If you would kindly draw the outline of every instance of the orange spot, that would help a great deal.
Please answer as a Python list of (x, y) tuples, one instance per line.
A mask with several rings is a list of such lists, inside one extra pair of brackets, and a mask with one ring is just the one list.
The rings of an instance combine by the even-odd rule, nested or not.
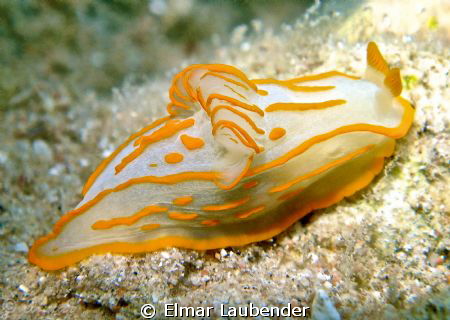
[(219, 211), (231, 209), (238, 207), (244, 204), (250, 200), (250, 198), (251, 197), (247, 196), (244, 198), (239, 200), (218, 205), (210, 205), (202, 207), (202, 210), (207, 211)]
[(178, 153), (170, 153), (166, 155), (165, 156), (165, 161), (168, 163), (172, 164), (181, 162), (184, 158), (184, 156), (182, 154)]
[(82, 192), (83, 197), (90, 188), (97, 178), (103, 171), (115, 156), (121, 152), (129, 143), (137, 137), (156, 127), (164, 122), (169, 120), (171, 116), (167, 116), (156, 120), (151, 124), (145, 127), (137, 132), (133, 134), (122, 144), (109, 156), (104, 160), (101, 163), (91, 175), (84, 186)]
[(198, 214), (194, 213), (173, 212), (168, 212), (170, 213), (168, 215), (170, 219), (179, 220), (193, 220), (199, 216)]
[(257, 180), (253, 180), (253, 181), (248, 182), (243, 185), (244, 190), (245, 189), (249, 189), (255, 187), (257, 185), (258, 185), (259, 182)]
[(189, 196), (184, 196), (186, 197), (181, 197), (177, 198), (172, 201), (173, 204), (179, 206), (184, 206), (189, 204), (193, 202), (193, 197)]
[(262, 205), (260, 206), (259, 206), (249, 210), (236, 214), (235, 215), (236, 218), (243, 219), (250, 217), (250, 216), (262, 211), (266, 208), (264, 207), (266, 206)]
[(147, 231), (155, 229), (160, 227), (160, 224), (147, 224), (140, 227), (142, 228), (139, 228), (143, 231)]
[(215, 226), (219, 224), (220, 222), (221, 221), (217, 220), (211, 219), (213, 220), (205, 220), (201, 222), (202, 225), (209, 226)]
[(101, 220), (97, 221), (93, 224), (92, 224), (91, 228), (95, 230), (105, 229), (109, 229), (115, 226), (122, 225), (131, 225), (135, 223), (142, 218), (149, 215), (156, 213), (166, 212), (169, 208), (153, 205), (151, 205), (144, 208), (138, 212), (130, 216), (115, 218), (108, 220)]
[(184, 134), (183, 133), (180, 138), (183, 144), (188, 150), (192, 150), (200, 148), (204, 146), (204, 141), (200, 138), (195, 137)]
[(135, 141), (134, 145), (138, 147), (128, 155), (124, 157), (120, 163), (115, 167), (116, 174), (120, 172), (123, 168), (134, 160), (143, 153), (146, 148), (150, 145), (163, 139), (169, 138), (170, 137), (177, 133), (177, 132), (190, 127), (194, 125), (195, 120), (191, 118), (182, 121), (178, 120), (174, 120), (168, 121), (165, 125), (148, 136), (142, 136)]
[(330, 100), (322, 102), (314, 103), (275, 103), (268, 106), (265, 110), (266, 112), (281, 111), (299, 111), (314, 110), (323, 109), (339, 105), (345, 104), (346, 100), (339, 99), (341, 100)]
[(344, 156), (328, 163), (310, 172), (281, 185), (271, 188), (268, 193), (280, 192), (285, 190), (300, 182), (322, 173), (332, 168), (349, 161), (372, 149), (375, 145), (368, 145)]
[(155, 167), (159, 166), (155, 163), (152, 163), (148, 165), (151, 167)]
[(269, 135), (269, 138), (272, 140), (277, 140), (284, 136), (286, 132), (287, 131), (283, 128), (276, 128), (272, 129)]

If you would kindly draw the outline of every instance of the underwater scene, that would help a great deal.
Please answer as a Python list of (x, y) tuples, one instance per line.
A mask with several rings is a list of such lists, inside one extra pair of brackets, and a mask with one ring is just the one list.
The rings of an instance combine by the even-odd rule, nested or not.
[(345, 0), (152, 0), (42, 1), (0, 1), (0, 319), (319, 319), (450, 319), (450, 1), (440, 0)]

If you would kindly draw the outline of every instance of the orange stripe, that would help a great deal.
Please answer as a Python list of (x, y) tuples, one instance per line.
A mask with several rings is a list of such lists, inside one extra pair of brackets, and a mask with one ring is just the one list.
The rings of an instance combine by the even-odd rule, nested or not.
[[(179, 98), (186, 101), (190, 101), (191, 100), (190, 97), (183, 94), (180, 89), (180, 86), (184, 84), (184, 78), (186, 77), (180, 77), (176, 79), (171, 88), (171, 89), (173, 88), (175, 93), (179, 96)], [(182, 82), (180, 83), (182, 84), (178, 84), (178, 81)]]
[(202, 225), (209, 226), (215, 226), (219, 224), (221, 222), (218, 220), (212, 219), (210, 220), (205, 220), (201, 222)]
[(249, 210), (236, 214), (235, 215), (236, 218), (243, 219), (250, 217), (250, 216), (255, 214), (264, 210), (266, 206), (264, 205), (260, 205), (262, 206), (259, 206)]
[(155, 131), (149, 136), (142, 136), (135, 141), (134, 145), (140, 145), (136, 149), (122, 159), (122, 160), (115, 168), (116, 174), (120, 172), (123, 168), (134, 160), (143, 153), (148, 146), (152, 144), (168, 138), (180, 131), (190, 127), (194, 125), (195, 120), (191, 118), (182, 121), (176, 120), (172, 120), (168, 122), (161, 128)]
[(330, 72), (321, 73), (321, 74), (305, 76), (291, 79), (285, 81), (292, 83), (304, 82), (318, 80), (324, 79), (337, 76), (344, 77), (354, 80), (358, 80), (361, 78), (354, 76), (350, 75), (337, 71), (328, 71)]
[(183, 87), (185, 91), (188, 95), (188, 100), (191, 101), (195, 101), (195, 96), (189, 82), (190, 78), (190, 73), (191, 73), (190, 71), (188, 75), (187, 73), (182, 77), (182, 81)]
[(163, 123), (171, 118), (170, 116), (167, 116), (156, 120), (152, 123), (133, 134), (122, 144), (109, 156), (101, 162), (101, 163), (95, 170), (88, 179), (82, 190), (82, 195), (84, 196), (98, 177), (112, 160), (118, 154), (133, 140), (137, 137), (141, 135)]
[(168, 208), (155, 205), (151, 205), (146, 207), (134, 214), (130, 216), (121, 217), (115, 218), (108, 220), (99, 220), (92, 224), (91, 229), (98, 230), (109, 229), (116, 226), (121, 225), (131, 225), (135, 223), (142, 218), (149, 215), (156, 213), (167, 212)]
[(335, 86), (297, 86), (293, 84), (290, 81), (292, 80), (278, 80), (270, 78), (266, 78), (268, 79), (261, 79), (251, 80), (256, 84), (273, 84), (285, 87), (293, 91), (300, 92), (319, 92), (324, 91), (331, 90), (335, 88)]
[(251, 176), (274, 167), (282, 165), (291, 159), (307, 150), (312, 146), (316, 144), (334, 137), (341, 134), (358, 131), (366, 131), (384, 135), (396, 139), (400, 138), (406, 134), (412, 123), (414, 116), (414, 110), (406, 100), (400, 97), (396, 97), (397, 101), (404, 107), (404, 114), (401, 122), (398, 127), (391, 128), (382, 126), (366, 124), (356, 124), (344, 126), (331, 131), (327, 133), (315, 136), (299, 145), (282, 156), (272, 161), (251, 169), (247, 172), (246, 176)]
[(187, 196), (183, 197), (176, 198), (171, 202), (175, 205), (180, 206), (184, 206), (189, 204), (192, 203), (193, 199), (194, 198), (190, 196)]
[(201, 106), (207, 113), (208, 114), (209, 114), (209, 110), (207, 110), (205, 102), (202, 94), (200, 86), (199, 88), (198, 86), (196, 90), (197, 94), (197, 99)]
[[(176, 86), (172, 86), (169, 90), (169, 96), (172, 103), (174, 105), (187, 110), (191, 109), (191, 107), (185, 103), (186, 99), (178, 91)], [(178, 96), (181, 99), (177, 99), (177, 94)]]
[(248, 85), (254, 90), (256, 91), (257, 89), (255, 85), (251, 82), (243, 72), (235, 68), (228, 65), (218, 64), (213, 64), (211, 65), (199, 65), (201, 66), (205, 66), (205, 68), (211, 71), (218, 72), (222, 72), (231, 74), (235, 76), (241, 80)]
[(215, 182), (216, 185), (223, 190), (229, 190), (235, 187), (247, 173), (252, 163), (253, 159), (253, 155), (251, 155), (248, 159), (245, 167), (240, 174), (231, 184), (227, 185), (224, 184), (219, 181), (219, 179), (216, 179)]
[(304, 190), (304, 188), (300, 188), (297, 190), (295, 190), (284, 194), (279, 197), (278, 196), (278, 200), (282, 200), (285, 201), (292, 198), (300, 193)]
[(212, 131), (213, 136), (219, 128), (223, 126), (228, 128), (240, 139), (243, 144), (250, 148), (254, 149), (256, 153), (262, 152), (261, 151), (261, 150), (253, 139), (247, 132), (234, 122), (226, 120), (220, 120), (214, 124)]
[(177, 212), (173, 211), (175, 212), (169, 212), (168, 214), (169, 219), (180, 220), (186, 221), (187, 220), (192, 220), (196, 219), (199, 215), (200, 214), (192, 213), (187, 213)]
[(155, 229), (160, 227), (160, 224), (147, 224), (140, 227), (142, 228), (139, 228), (143, 231), (147, 231)]
[(224, 76), (223, 75), (212, 72), (207, 72), (203, 75), (202, 75), (200, 79), (202, 79), (207, 76), (214, 76), (222, 79), (236, 85), (241, 87), (245, 89), (245, 90), (249, 90), (249, 88), (241, 83), (228, 77)]
[(323, 109), (344, 104), (348, 101), (340, 99), (338, 100), (330, 100), (322, 102), (314, 103), (275, 103), (268, 106), (265, 110), (266, 112), (283, 111), (297, 111), (316, 110)]
[(255, 180), (251, 181), (250, 181), (244, 184), (243, 187), (245, 189), (249, 189), (255, 187), (257, 184), (258, 186), (259, 181)]
[(226, 109), (242, 117), (253, 129), (256, 132), (260, 134), (264, 134), (265, 132), (264, 130), (256, 126), (256, 125), (252, 119), (246, 114), (238, 110), (237, 110), (231, 106), (227, 105), (217, 105), (212, 111), (210, 115), (211, 121), (212, 122), (214, 122), (214, 117), (217, 112), (221, 109)]
[(244, 96), (235, 90), (231, 87), (226, 84), (223, 85), (230, 90), (241, 98), (248, 101), (247, 97)]
[(272, 193), (284, 191), (288, 189), (294, 185), (308, 179), (320, 174), (332, 168), (336, 167), (357, 157), (364, 153), (365, 153), (372, 149), (375, 145), (368, 145), (344, 156), (328, 163), (306, 174), (300, 176), (290, 181), (278, 186), (272, 188), (267, 192)]
[(192, 87), (190, 83), (190, 80), (192, 72), (191, 70), (184, 75), (184, 81), (183, 81), (185, 88), (186, 91), (191, 98), (191, 101), (197, 101), (197, 97), (196, 92)]
[(233, 209), (238, 207), (244, 204), (250, 200), (250, 198), (251, 197), (247, 196), (244, 198), (239, 200), (218, 205), (210, 205), (202, 207), (202, 210), (207, 211), (219, 211)]
[(257, 113), (262, 116), (264, 116), (264, 111), (259, 108), (255, 105), (253, 105), (247, 104), (238, 100), (224, 95), (218, 94), (210, 94), (208, 98), (206, 103), (206, 107), (209, 114), (209, 111), (212, 100), (216, 99), (228, 101), (230, 103), (235, 106), (237, 106), (250, 111)]

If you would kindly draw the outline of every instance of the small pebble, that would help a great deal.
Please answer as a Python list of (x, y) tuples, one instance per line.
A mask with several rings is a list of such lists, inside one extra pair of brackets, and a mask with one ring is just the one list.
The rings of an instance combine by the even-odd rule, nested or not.
[(28, 248), (27, 244), (23, 242), (20, 242), (16, 244), (15, 243), (14, 250), (17, 252), (28, 252)]
[(44, 162), (51, 162), (53, 158), (53, 151), (45, 141), (38, 139), (40, 140), (35, 140), (32, 145), (33, 152), (36, 157), (40, 160)]
[(319, 289), (316, 293), (313, 303), (312, 308), (312, 313), (311, 318), (314, 320), (340, 320), (340, 316), (326, 292), (326, 291)]
[(161, 253), (161, 257), (165, 259), (169, 259), (171, 256), (168, 252), (164, 251), (162, 252)]
[(28, 294), (29, 292), (29, 288), (22, 284), (18, 287), (19, 291), (20, 291), (25, 294)]

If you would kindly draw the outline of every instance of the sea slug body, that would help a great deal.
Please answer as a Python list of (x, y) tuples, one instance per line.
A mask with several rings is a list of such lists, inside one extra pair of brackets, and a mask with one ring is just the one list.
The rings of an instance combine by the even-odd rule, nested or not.
[(399, 70), (388, 65), (373, 41), (367, 47), (367, 67), (365, 75), (361, 78), (335, 71), (287, 80), (263, 79), (251, 80), (242, 72), (231, 66), (215, 64), (189, 66), (173, 78), (167, 115), (129, 137), (111, 156), (105, 159), (89, 178), (83, 190), (84, 197), (77, 207), (59, 220), (50, 234), (37, 240), (29, 252), (29, 261), (47, 270), (60, 269), (93, 254), (146, 252), (172, 246), (201, 250), (246, 244), (275, 236), (312, 210), (329, 206), (365, 187), (383, 167), (384, 159), (393, 153), (396, 140), (406, 134), (413, 120), (414, 109), (400, 94), (402, 90)]

